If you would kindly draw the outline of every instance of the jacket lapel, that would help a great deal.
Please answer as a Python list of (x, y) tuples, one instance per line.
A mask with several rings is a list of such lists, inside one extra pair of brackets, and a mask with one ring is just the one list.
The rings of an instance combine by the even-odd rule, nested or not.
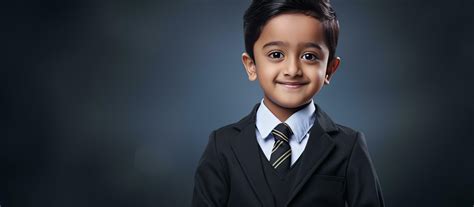
[(309, 139), (304, 151), (299, 159), (300, 159), (301, 165), (299, 170), (296, 175), (294, 185), (290, 193), (286, 206), (290, 203), (313, 174), (315, 171), (327, 157), (335, 145), (334, 140), (327, 134), (330, 132), (337, 131), (337, 127), (335, 125), (326, 113), (315, 103), (316, 109), (316, 117), (315, 122), (310, 130), (310, 134)]
[(257, 196), (263, 206), (275, 206), (273, 199), (272, 194), (265, 180), (263, 168), (258, 158), (259, 154), (259, 146), (256, 139), (255, 124), (255, 119), (256, 111), (260, 103), (257, 103), (254, 107), (251, 113), (238, 122), (234, 127), (241, 131), (235, 139), (233, 139), (232, 146), (233, 151), (239, 162), (254, 192)]

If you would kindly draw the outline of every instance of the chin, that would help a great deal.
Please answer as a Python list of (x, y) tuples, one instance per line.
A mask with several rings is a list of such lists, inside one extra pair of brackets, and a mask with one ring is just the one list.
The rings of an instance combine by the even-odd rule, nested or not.
[(309, 99), (308, 100), (292, 99), (288, 99), (286, 100), (282, 100), (278, 102), (277, 102), (279, 106), (286, 108), (290, 108), (292, 109), (297, 108), (307, 103), (308, 103)]

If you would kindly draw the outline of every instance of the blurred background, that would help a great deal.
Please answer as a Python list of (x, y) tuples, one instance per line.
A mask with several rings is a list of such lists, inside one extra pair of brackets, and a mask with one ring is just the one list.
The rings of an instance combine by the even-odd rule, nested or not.
[[(212, 130), (237, 121), (249, 112), (262, 97), (258, 82), (248, 82), (240, 58), (244, 45), (241, 17), (251, 1), (245, 0), (110, 1), (106, 0), (38, 1), (21, 0), (2, 3), (1, 15), (0, 124), (0, 207), (45, 206), (52, 207), (115, 206), (190, 206), (195, 169)], [(473, 62), (472, 48), (474, 41), (473, 1), (369, 0), (332, 0), (340, 21), (341, 31), (337, 53), (343, 60), (330, 85), (326, 87), (313, 99), (337, 122), (363, 131), (381, 183), (387, 206), (474, 206)]]

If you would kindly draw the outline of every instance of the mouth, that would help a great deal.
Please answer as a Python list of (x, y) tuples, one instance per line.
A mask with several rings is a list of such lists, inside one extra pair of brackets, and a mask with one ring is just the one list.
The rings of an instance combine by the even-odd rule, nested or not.
[(300, 88), (305, 85), (309, 83), (305, 82), (281, 82), (277, 81), (277, 84), (279, 84), (287, 88), (292, 89), (296, 89)]

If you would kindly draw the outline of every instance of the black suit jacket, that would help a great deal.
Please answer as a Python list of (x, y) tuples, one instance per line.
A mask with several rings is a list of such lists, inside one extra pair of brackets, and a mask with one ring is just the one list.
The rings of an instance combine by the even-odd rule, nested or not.
[[(335, 124), (325, 112), (316, 104), (316, 119), (310, 131), (310, 136), (304, 151), (300, 158), (301, 165), (299, 170), (296, 174), (296, 181), (290, 192), (289, 199), (285, 206), (345, 207), (380, 207), (384, 206), (381, 188), (366, 145), (365, 139), (362, 133), (341, 125)], [(245, 207), (258, 206), (271, 207), (275, 206), (271, 191), (265, 180), (264, 173), (259, 157), (259, 146), (256, 139), (255, 128), (255, 122), (256, 112), (260, 103), (254, 106), (251, 113), (236, 123), (225, 126), (212, 132), (209, 141), (196, 170), (192, 206), (226, 206)]]

